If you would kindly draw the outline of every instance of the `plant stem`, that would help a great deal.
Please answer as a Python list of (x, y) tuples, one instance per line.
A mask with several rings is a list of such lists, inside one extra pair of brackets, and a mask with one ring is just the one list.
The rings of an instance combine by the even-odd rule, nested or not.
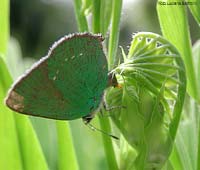
[(197, 157), (197, 161), (196, 170), (199, 170), (200, 168), (200, 115), (199, 117), (200, 111), (200, 106), (196, 103), (195, 102), (196, 109), (196, 113), (197, 123), (197, 127), (198, 135), (197, 133), (198, 137), (197, 139), (198, 143), (198, 148)]
[(61, 170), (71, 169), (75, 170), (78, 169), (78, 165), (77, 162), (73, 145), (72, 138), (69, 125), (68, 122), (56, 121), (56, 126), (58, 138), (58, 153), (59, 157), (58, 162), (58, 169)]
[(110, 25), (112, 10), (112, 6), (113, 0), (101, 0), (100, 18), (100, 31), (103, 36), (106, 36), (106, 34), (108, 30), (109, 25)]
[[(108, 166), (110, 170), (118, 170), (118, 168), (116, 160), (114, 151), (112, 142), (112, 138), (104, 134), (102, 134), (103, 144), (104, 142), (104, 148), (107, 160)], [(108, 133), (111, 132), (111, 128), (110, 124), (109, 119), (107, 119), (99, 118), (100, 125), (102, 130)]]
[[(116, 170), (118, 169), (116, 160), (115, 155), (111, 138), (103, 134), (102, 133), (102, 138), (104, 146), (104, 148), (107, 160), (108, 165), (110, 170)], [(101, 7), (101, 2), (100, 0), (97, 0), (93, 1), (93, 29), (94, 33), (99, 33), (101, 28), (100, 23), (100, 13), (102, 6)], [(111, 128), (110, 124), (109, 119), (103, 119), (99, 118), (99, 122), (102, 130), (107, 133), (109, 133), (111, 132)], [(105, 20), (107, 19), (106, 17)]]
[(81, 0), (74, 0), (74, 6), (76, 18), (78, 26), (80, 32), (83, 32), (88, 31), (88, 26), (86, 17), (83, 10), (82, 9), (82, 4)]
[(112, 6), (112, 10), (111, 23), (111, 27), (109, 43), (108, 56), (108, 60), (109, 70), (111, 70), (113, 68), (115, 60), (116, 60), (118, 43), (119, 35), (119, 26), (121, 13), (122, 5), (122, 0), (114, 0)]
[(96, 0), (94, 1), (93, 2), (93, 20), (92, 25), (94, 34), (95, 33), (99, 33), (100, 31), (100, 2), (101, 4), (100, 0)]

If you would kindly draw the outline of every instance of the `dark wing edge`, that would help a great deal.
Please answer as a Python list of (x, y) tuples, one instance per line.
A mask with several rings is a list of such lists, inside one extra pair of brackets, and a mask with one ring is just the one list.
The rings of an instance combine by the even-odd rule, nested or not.
[(15, 92), (15, 89), (18, 84), (25, 79), (26, 79), (26, 77), (30, 74), (31, 74), (32, 71), (36, 69), (43, 63), (48, 59), (48, 56), (44, 56), (46, 57), (43, 57), (38, 61), (33, 64), (30, 68), (26, 70), (24, 74), (19, 77), (18, 78), (12, 85), (10, 89), (8, 91), (7, 95), (4, 100), (5, 105), (11, 109), (12, 110), (16, 112), (24, 114), (31, 115), (30, 113), (26, 113), (23, 111), (24, 107), (23, 102), (22, 103), (23, 99), (24, 101), (23, 96), (22, 96)]

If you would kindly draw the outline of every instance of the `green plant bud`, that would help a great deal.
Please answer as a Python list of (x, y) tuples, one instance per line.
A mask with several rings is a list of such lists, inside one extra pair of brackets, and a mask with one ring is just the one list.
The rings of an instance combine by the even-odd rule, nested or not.
[(112, 71), (116, 74), (118, 82), (122, 87), (121, 89), (115, 88), (109, 89), (106, 96), (106, 100), (109, 106), (122, 106), (121, 109), (114, 109), (111, 111), (112, 119), (123, 135), (129, 145), (133, 147), (137, 152), (137, 157), (134, 166), (137, 169), (160, 169), (168, 158), (171, 151), (181, 112), (185, 93), (185, 72), (183, 64), (179, 54), (173, 46), (159, 35), (148, 33), (139, 33), (134, 35), (128, 55), (126, 56), (123, 51), (124, 62)]

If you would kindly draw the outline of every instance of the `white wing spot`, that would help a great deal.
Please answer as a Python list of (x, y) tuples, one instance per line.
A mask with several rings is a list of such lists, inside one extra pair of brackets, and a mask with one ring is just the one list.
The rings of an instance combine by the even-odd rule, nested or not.
[(82, 53), (78, 54), (81, 56), (84, 54)]

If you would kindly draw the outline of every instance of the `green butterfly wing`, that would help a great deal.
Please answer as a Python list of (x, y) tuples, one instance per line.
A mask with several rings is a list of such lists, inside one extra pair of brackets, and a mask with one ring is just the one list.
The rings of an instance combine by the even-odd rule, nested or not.
[(98, 107), (102, 98), (104, 90), (107, 86), (108, 78), (108, 72), (106, 56), (104, 54), (102, 46), (102, 37), (99, 35), (94, 35), (87, 33), (83, 33), (81, 34), (75, 34), (61, 38), (58, 42), (54, 43), (47, 56), (43, 58), (32, 67), (30, 71), (20, 78), (9, 91), (6, 101), (7, 106), (16, 111), (25, 114), (56, 119), (60, 119), (69, 120), (84, 117), (95, 111)]

